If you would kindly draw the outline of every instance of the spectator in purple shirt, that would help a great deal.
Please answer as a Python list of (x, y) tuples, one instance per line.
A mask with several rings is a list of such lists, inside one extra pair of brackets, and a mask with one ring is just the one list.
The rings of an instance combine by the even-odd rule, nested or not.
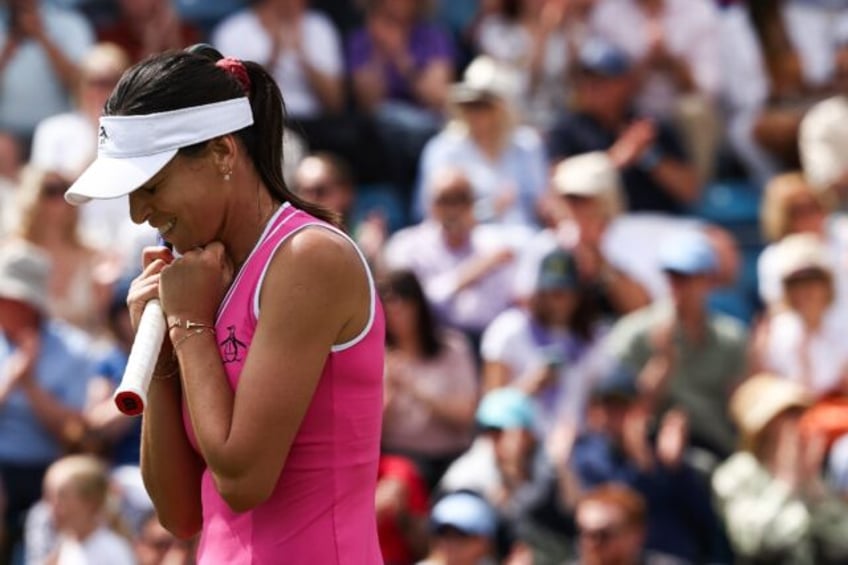
[(439, 130), (443, 120), (443, 112), (454, 73), (455, 50), (449, 35), (437, 25), (424, 21), (421, 3), (411, 0), (369, 0), (364, 27), (354, 32), (347, 41), (347, 62), (352, 81), (354, 98), (358, 107), (375, 118), (378, 132), (386, 151), (385, 163), (392, 167), (392, 181), (407, 188), (414, 178), (418, 157), (426, 141)]

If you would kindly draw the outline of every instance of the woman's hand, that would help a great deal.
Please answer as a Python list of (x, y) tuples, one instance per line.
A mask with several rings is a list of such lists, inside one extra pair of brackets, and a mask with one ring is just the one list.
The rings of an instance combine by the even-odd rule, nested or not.
[[(133, 331), (136, 332), (145, 306), (149, 300), (159, 298), (159, 284), (162, 270), (172, 262), (174, 258), (170, 250), (165, 247), (149, 247), (144, 249), (142, 256), (143, 271), (131, 284), (127, 297), (127, 304)], [(155, 374), (173, 373), (174, 364), (170, 339), (166, 335), (155, 370)]]
[(159, 287), (160, 298), (163, 310), (169, 318), (177, 317), (181, 319), (210, 325), (214, 323), (218, 308), (233, 279), (234, 269), (232, 263), (226, 254), (223, 244), (214, 242), (202, 247), (189, 251), (161, 271)]

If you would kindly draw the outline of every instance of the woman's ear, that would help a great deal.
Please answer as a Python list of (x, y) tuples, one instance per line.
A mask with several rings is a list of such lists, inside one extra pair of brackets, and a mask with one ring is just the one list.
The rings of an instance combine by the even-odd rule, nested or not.
[(239, 147), (234, 135), (228, 134), (215, 138), (210, 141), (209, 145), (214, 165), (224, 175), (232, 173), (239, 151)]

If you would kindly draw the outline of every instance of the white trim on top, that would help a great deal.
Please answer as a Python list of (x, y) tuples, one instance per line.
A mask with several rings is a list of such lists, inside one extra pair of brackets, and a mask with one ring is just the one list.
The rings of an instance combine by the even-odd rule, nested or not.
[[(278, 226), (272, 230), (274, 224), (283, 212), (287, 209), (291, 207), (289, 202), (284, 202), (272, 216), (266, 224), (265, 228), (252, 249), (235, 279), (230, 286), (221, 303), (216, 314), (216, 323), (224, 310), (231, 300), (234, 292), (242, 277), (248, 263), (255, 253), (268, 237), (280, 227)], [(295, 208), (295, 211), (279, 225), (284, 225), (297, 211)]]
[(371, 270), (363, 253), (353, 240), (343, 231), (333, 226), (318, 222), (309, 222), (297, 227), (278, 241), (269, 255), (258, 280), (257, 291), (254, 296), (253, 312), (255, 320), (259, 318), (259, 298), (266, 273), (273, 257), (282, 244), (291, 236), (306, 228), (315, 227), (326, 229), (341, 236), (352, 245), (361, 260), (367, 276), (369, 285), (370, 305), (368, 322), (361, 332), (350, 340), (341, 344), (336, 344), (331, 347), (331, 353), (341, 352), (354, 346), (364, 339), (370, 331), (374, 322), (376, 310), (376, 285)]

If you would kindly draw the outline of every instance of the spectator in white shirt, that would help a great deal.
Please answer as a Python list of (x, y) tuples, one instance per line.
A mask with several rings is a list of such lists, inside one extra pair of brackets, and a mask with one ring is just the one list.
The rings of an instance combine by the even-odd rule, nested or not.
[(566, 158), (554, 168), (551, 181), (553, 196), (549, 201), (551, 211), (549, 215), (555, 220), (555, 226), (538, 233), (523, 250), (516, 275), (515, 286), (516, 298), (525, 301), (533, 292), (540, 262), (546, 254), (558, 248), (571, 252), (575, 258), (581, 283), (589, 289), (587, 298), (596, 302), (601, 314), (611, 319), (648, 305), (649, 296), (644, 288), (622, 265), (633, 265), (634, 261), (617, 251), (622, 246), (613, 245), (608, 228), (614, 223), (624, 207), (624, 199), (619, 172), (607, 153), (598, 151)]
[(321, 14), (308, 10), (308, 0), (260, 0), (226, 19), (214, 30), (212, 44), (225, 55), (262, 63), (274, 77), (285, 96), (287, 111), (291, 117), (299, 119), (313, 118), (340, 111), (344, 105), (343, 74), (343, 61), (339, 35), (329, 20)]
[[(107, 499), (109, 488), (109, 479), (105, 465), (92, 456), (86, 455), (67, 456), (50, 466), (45, 479), (45, 496), (51, 509), (53, 521), (60, 537), (54, 554), (55, 562), (65, 565), (133, 565), (137, 562), (128, 541), (106, 526)], [(52, 562), (49, 557), (46, 562)]]
[(583, 299), (575, 257), (558, 248), (545, 256), (540, 265), (534, 292), (526, 309), (510, 309), (498, 316), (484, 332), (481, 347), (483, 362), (483, 384), (485, 391), (506, 386), (517, 387), (533, 398), (538, 417), (537, 423), (540, 437), (545, 437), (561, 418), (574, 423), (579, 421), (583, 412), (591, 382), (603, 365), (603, 357), (596, 345), (604, 333), (590, 302)]
[[(30, 161), (41, 170), (54, 171), (71, 180), (76, 179), (96, 156), (98, 119), (111, 92), (130, 63), (127, 54), (115, 44), (99, 43), (91, 49), (81, 63), (80, 78), (76, 93), (76, 107), (73, 111), (52, 116), (41, 121), (35, 130)], [(128, 199), (112, 199), (93, 202), (80, 209), (80, 227), (86, 240), (93, 245), (103, 248), (113, 244), (123, 224), (129, 220)]]
[(474, 188), (475, 211), (478, 221), (532, 226), (537, 223), (537, 203), (545, 189), (547, 166), (544, 147), (538, 133), (526, 126), (516, 126), (516, 100), (520, 87), (520, 79), (513, 68), (482, 55), (473, 61), (466, 71), (463, 81), (453, 86), (450, 96), (455, 118), (444, 130), (426, 144), (421, 157), (417, 199), (415, 203), (417, 215), (422, 216), (426, 206), (426, 190), (436, 173), (447, 167), (457, 168), (465, 172)]
[(842, 318), (830, 311), (834, 300), (833, 274), (826, 248), (816, 235), (807, 233), (788, 235), (775, 248), (775, 264), (779, 266), (785, 297), (783, 309), (772, 313), (760, 324), (754, 342), (756, 362), (759, 368), (798, 382), (813, 396), (820, 397), (830, 393), (848, 391), (848, 348), (845, 341), (846, 326)]
[(433, 305), (442, 321), (451, 327), (465, 331), (475, 344), (485, 327), (510, 304), (515, 253), (528, 238), (528, 234), (491, 225), (478, 225), (473, 210), (474, 194), (468, 176), (454, 169), (444, 169), (433, 178), (429, 193), (431, 219), (395, 233), (388, 242), (384, 254), (385, 267), (391, 270), (408, 269), (414, 272), (421, 282), (428, 299)]
[(766, 240), (771, 242), (760, 255), (757, 266), (760, 297), (770, 311), (778, 309), (783, 305), (784, 289), (781, 279), (782, 268), (777, 249), (781, 240), (793, 234), (806, 233), (815, 235), (826, 247), (832, 271), (836, 305), (833, 311), (844, 311), (848, 298), (848, 220), (842, 215), (831, 213), (833, 205), (829, 194), (816, 191), (799, 172), (791, 172), (776, 177), (766, 186), (761, 213), (761, 222)]
[(818, 191), (832, 191), (840, 201), (843, 208), (848, 200), (848, 97), (840, 95), (819, 102), (808, 110), (801, 122), (799, 134), (799, 147), (801, 162), (805, 176), (811, 185)]
[(496, 10), (483, 14), (474, 35), (479, 52), (511, 66), (521, 74), (522, 92), (521, 101), (527, 123), (541, 129), (546, 128), (559, 110), (567, 101), (569, 92), (568, 73), (570, 64), (588, 33), (589, 19), (597, 0), (544, 0), (532, 2), (501, 2)]

